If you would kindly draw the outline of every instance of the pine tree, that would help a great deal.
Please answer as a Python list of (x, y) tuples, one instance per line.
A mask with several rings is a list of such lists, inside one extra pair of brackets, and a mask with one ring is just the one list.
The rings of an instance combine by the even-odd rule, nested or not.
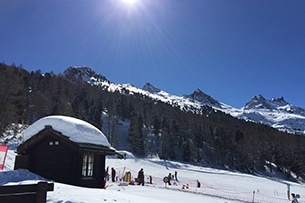
[(144, 141), (142, 129), (143, 129), (143, 123), (142, 118), (141, 116), (136, 114), (137, 113), (132, 113), (130, 120), (130, 126), (129, 130), (128, 137), (129, 146), (132, 151), (135, 155), (142, 156), (146, 155), (145, 154), (144, 147)]
[(169, 126), (167, 118), (163, 117), (161, 123), (161, 130), (159, 142), (159, 155), (161, 159), (169, 159), (170, 157), (170, 138)]
[(105, 133), (110, 144), (115, 147), (118, 145), (119, 141), (119, 131), (117, 126), (118, 124), (118, 120), (117, 116), (109, 115), (107, 115), (105, 124), (104, 125), (103, 129), (105, 130), (104, 133)]

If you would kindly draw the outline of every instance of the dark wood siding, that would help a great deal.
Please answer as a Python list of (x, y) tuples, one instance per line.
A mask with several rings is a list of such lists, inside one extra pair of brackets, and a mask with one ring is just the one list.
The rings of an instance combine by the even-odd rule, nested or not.
[(75, 157), (78, 157), (78, 154), (69, 147), (63, 142), (51, 136), (46, 136), (45, 138), (35, 145), (29, 150), (29, 170), (42, 176), (48, 178), (64, 183), (74, 183), (76, 176), (74, 168), (77, 167)]

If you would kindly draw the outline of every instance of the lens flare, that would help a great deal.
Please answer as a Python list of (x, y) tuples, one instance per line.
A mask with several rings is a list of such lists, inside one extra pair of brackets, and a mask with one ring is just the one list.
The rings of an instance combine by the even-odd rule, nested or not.
[(138, 1), (139, 0), (121, 0), (124, 2), (130, 4), (132, 4)]

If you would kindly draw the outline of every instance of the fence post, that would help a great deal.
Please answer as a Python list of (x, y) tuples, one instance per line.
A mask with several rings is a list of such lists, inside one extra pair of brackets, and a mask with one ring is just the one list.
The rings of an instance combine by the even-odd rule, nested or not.
[(290, 184), (287, 184), (287, 193), (288, 199), (290, 202)]
[(48, 183), (46, 182), (39, 182), (37, 185), (36, 203), (44, 203), (46, 202), (47, 190)]
[(252, 202), (254, 203), (255, 193), (255, 191), (253, 191), (253, 198)]

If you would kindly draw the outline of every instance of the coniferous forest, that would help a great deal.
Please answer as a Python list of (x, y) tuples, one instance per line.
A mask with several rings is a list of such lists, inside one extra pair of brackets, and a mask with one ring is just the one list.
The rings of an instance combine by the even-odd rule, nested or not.
[[(305, 137), (278, 131), (265, 125), (238, 119), (207, 106), (201, 109), (200, 113), (193, 113), (189, 111), (185, 111), (162, 102), (153, 100), (140, 94), (132, 94), (107, 91), (100, 87), (89, 84), (73, 73), (73, 67), (68, 68), (63, 74), (46, 73), (42, 74), (40, 70), (29, 72), (21, 66), (0, 63), (0, 127), (1, 135), (14, 123), (30, 125), (37, 120), (47, 115), (65, 115), (75, 117), (86, 121), (101, 129), (106, 123), (102, 119), (103, 112), (107, 112), (109, 129), (109, 123), (115, 124), (119, 120), (128, 120), (130, 124), (127, 137), (128, 149), (139, 157), (158, 156), (163, 159), (203, 163), (238, 170), (249, 173), (262, 173), (268, 171), (278, 171), (286, 174), (289, 178), (292, 172), (298, 177), (305, 178)], [(118, 138), (120, 135), (113, 124), (106, 135), (110, 143), (115, 147), (119, 144)]]

